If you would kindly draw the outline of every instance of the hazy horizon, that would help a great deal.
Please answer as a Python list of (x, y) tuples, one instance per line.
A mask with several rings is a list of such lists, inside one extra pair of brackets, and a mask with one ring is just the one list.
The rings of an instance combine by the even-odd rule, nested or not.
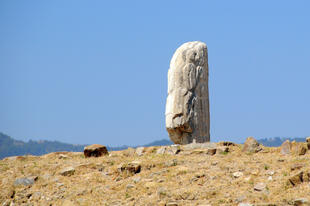
[(54, 140), (75, 144), (88, 144), (97, 143), (111, 146), (128, 145), (143, 145), (156, 140), (169, 139), (165, 126), (165, 106), (167, 94), (167, 74), (171, 58), (176, 49), (185, 42), (198, 40), (206, 43), (208, 47), (211, 124), (211, 141), (219, 141), (224, 139), (236, 142), (243, 142), (249, 135), (257, 138), (278, 137), (301, 137), (310, 136), (309, 118), (310, 114), (309, 103), (310, 52), (309, 1), (267, 1), (251, 2), (243, 0), (218, 2), (198, 1), (194, 4), (159, 1), (153, 2), (136, 1), (124, 2), (96, 1), (37, 1), (32, 0), (24, 2), (0, 1), (0, 94), (0, 131), (18, 140)]

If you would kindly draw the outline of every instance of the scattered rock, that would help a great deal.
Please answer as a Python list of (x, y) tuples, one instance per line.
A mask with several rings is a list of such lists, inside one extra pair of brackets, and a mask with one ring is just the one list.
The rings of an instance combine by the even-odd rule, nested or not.
[(285, 140), (287, 141), (283, 142), (280, 148), (280, 153), (284, 155), (287, 155), (291, 153), (292, 145), (292, 144), (289, 140)]
[(167, 206), (177, 206), (179, 205), (175, 202), (170, 202), (165, 205)]
[(268, 181), (272, 181), (273, 180), (272, 176), (269, 176), (268, 179)]
[(288, 179), (289, 183), (291, 183), (292, 186), (295, 186), (303, 182), (303, 172), (297, 172), (299, 173), (295, 174)]
[(181, 150), (180, 146), (178, 145), (172, 145), (170, 146), (163, 146), (159, 148), (156, 152), (156, 154), (167, 154), (174, 155), (178, 154)]
[(254, 189), (256, 191), (262, 191), (266, 188), (266, 184), (261, 182), (262, 183), (259, 183), (255, 184)]
[(178, 154), (181, 150), (179, 145), (170, 145), (172, 146), (168, 146), (166, 150), (167, 155), (168, 154), (172, 154), (173, 155)]
[(157, 194), (159, 197), (159, 199), (162, 199), (167, 196), (167, 192), (168, 192), (165, 188), (161, 187), (160, 186), (157, 190)]
[(133, 177), (133, 179), (132, 179), (134, 183), (136, 183), (140, 182), (141, 178), (142, 177)]
[(275, 172), (271, 170), (266, 173), (271, 176), (275, 174)]
[(173, 159), (173, 160), (166, 161), (165, 164), (166, 167), (176, 166), (178, 163), (177, 159)]
[(217, 151), (217, 149), (215, 148), (211, 148), (207, 149), (207, 150), (206, 154), (211, 155), (215, 155)]
[(118, 167), (119, 172), (125, 172), (129, 174), (135, 174), (140, 172), (141, 170), (141, 162), (137, 161), (132, 161), (134, 162), (120, 164)]
[(22, 185), (26, 186), (34, 184), (34, 182), (39, 178), (36, 176), (32, 176), (24, 178), (19, 178), (15, 180), (14, 184), (15, 186)]
[(243, 152), (252, 153), (256, 153), (262, 150), (262, 148), (258, 142), (252, 137), (248, 137), (245, 142), (242, 150)]
[(64, 154), (61, 154), (57, 157), (60, 159), (67, 159), (68, 157), (68, 156)]
[(308, 199), (306, 198), (297, 198), (299, 199), (295, 199), (293, 202), (294, 206), (295, 206), (310, 205)]
[[(308, 172), (303, 172), (303, 182), (310, 182), (310, 171), (306, 171)], [(310, 185), (309, 184), (309, 186), (310, 186)]]
[(70, 176), (74, 174), (75, 172), (75, 168), (71, 167), (66, 167), (68, 168), (65, 168), (59, 172), (60, 175), (65, 176)]
[(191, 143), (183, 146), (183, 149), (186, 150), (201, 149), (213, 149), (217, 147), (216, 143), (210, 142), (201, 143), (197, 143), (193, 142), (195, 143)]
[(166, 148), (165, 146), (161, 147), (156, 151), (156, 154), (165, 154)]
[(143, 147), (139, 147), (135, 149), (137, 150), (135, 151), (138, 156), (142, 156), (145, 151), (145, 148)]
[(242, 172), (234, 172), (233, 175), (233, 177), (238, 178), (244, 175), (243, 174)]
[(305, 145), (301, 144), (300, 143), (297, 147), (297, 154), (300, 155), (305, 155), (307, 151), (307, 147)]
[(223, 146), (236, 146), (236, 144), (232, 142), (226, 141), (221, 141), (223, 142), (219, 142), (218, 145)]
[(308, 150), (310, 150), (310, 137), (307, 137), (306, 140)]
[(208, 56), (206, 43), (196, 41), (194, 42), (188, 42), (179, 47), (174, 54), (170, 63), (170, 68), (168, 72), (168, 95), (166, 103), (166, 126), (170, 139), (177, 144), (188, 144), (195, 141), (198, 142), (205, 142), (210, 141), (210, 124), (209, 103), (208, 80)]
[(98, 144), (95, 144), (87, 146), (84, 148), (84, 156), (87, 157), (99, 157), (104, 155), (108, 155), (108, 151), (106, 147), (106, 146)]
[(229, 152), (229, 147), (225, 146), (218, 146), (216, 149), (216, 153), (220, 154), (224, 154), (228, 152)]
[(303, 164), (297, 163), (293, 164), (291, 167), (291, 171), (298, 170), (302, 168), (303, 166)]
[(132, 184), (129, 184), (125, 187), (128, 189), (129, 189), (136, 187)]

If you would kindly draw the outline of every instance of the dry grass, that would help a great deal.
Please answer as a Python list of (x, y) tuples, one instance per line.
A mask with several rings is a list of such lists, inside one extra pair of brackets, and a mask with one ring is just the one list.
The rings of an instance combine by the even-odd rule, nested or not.
[[(302, 171), (310, 171), (309, 159), (310, 151), (301, 157), (295, 154), (284, 156), (280, 154), (278, 148), (264, 148), (263, 152), (247, 154), (242, 152), (240, 145), (230, 146), (230, 152), (221, 153), (210, 156), (202, 149), (191, 151), (181, 151), (178, 155), (156, 154), (157, 147), (149, 147), (142, 156), (137, 156), (134, 149), (109, 153), (112, 155), (96, 158), (84, 158), (83, 153), (53, 153), (38, 157), (32, 156), (27, 156), (15, 158), (7, 158), (0, 161), (0, 200), (1, 204), (13, 202), (17, 205), (164, 205), (170, 202), (175, 202), (179, 205), (201, 205), (205, 204), (218, 205), (236, 205), (240, 202), (246, 202), (255, 204), (262, 203), (275, 203), (279, 205), (286, 205), (298, 198), (307, 198), (310, 202), (310, 186), (308, 181), (293, 187), (287, 184), (288, 178), (292, 175), (291, 166), (297, 163), (303, 164)], [(119, 164), (127, 164), (133, 161), (141, 161), (141, 172), (136, 174), (123, 173), (118, 170)], [(32, 186), (14, 186), (14, 182), (17, 178), (37, 176), (37, 180)], [(70, 166), (75, 167), (75, 175), (67, 176), (60, 175), (59, 171)], [(254, 191), (254, 185), (261, 182), (266, 183), (266, 188), (262, 191)], [(233, 172), (242, 172), (243, 176), (235, 178)], [(271, 175), (272, 179), (267, 180)]]

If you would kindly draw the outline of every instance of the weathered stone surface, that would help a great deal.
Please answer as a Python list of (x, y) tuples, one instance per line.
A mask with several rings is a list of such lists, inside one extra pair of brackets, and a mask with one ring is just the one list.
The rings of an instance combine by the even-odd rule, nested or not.
[(242, 172), (234, 172), (233, 175), (233, 177), (238, 178), (244, 175), (243, 174)]
[(310, 150), (310, 137), (307, 137), (306, 140), (308, 150)]
[(281, 151), (280, 152), (281, 154), (286, 155), (287, 155), (291, 153), (292, 145), (290, 141), (289, 140), (285, 140), (287, 141), (283, 142), (280, 148)]
[(70, 176), (74, 174), (75, 173), (75, 169), (72, 167), (69, 167), (65, 168), (59, 172), (60, 175), (65, 176)]
[(172, 145), (170, 146), (163, 146), (159, 148), (156, 152), (156, 154), (167, 154), (174, 155), (178, 154), (181, 150), (180, 146), (178, 145)]
[(32, 177), (20, 178), (16, 179), (14, 183), (15, 186), (19, 185), (23, 185), (26, 186), (34, 184), (34, 182), (39, 178), (36, 176), (30, 176)]
[(195, 141), (200, 143), (210, 141), (210, 124), (209, 103), (208, 80), (208, 56), (206, 43), (196, 41), (194, 42), (189, 42), (184, 44), (177, 49), (170, 62), (170, 68), (168, 72), (168, 95), (166, 105), (166, 128), (172, 141), (177, 144), (187, 144)]
[(139, 156), (143, 155), (144, 151), (145, 153), (145, 148), (143, 147), (138, 147), (135, 152), (137, 152), (135, 153)]
[(211, 142), (207, 142), (205, 143), (193, 143), (185, 145), (183, 147), (184, 150), (202, 149), (208, 149), (215, 148), (217, 147), (216, 143)]
[(296, 151), (298, 155), (305, 155), (307, 151), (307, 149), (306, 145), (300, 144), (298, 145), (297, 146), (297, 151)]
[(256, 191), (262, 191), (266, 188), (266, 184), (261, 182), (262, 183), (259, 183), (255, 184), (254, 189)]
[(252, 137), (248, 137), (245, 142), (242, 150), (244, 152), (252, 153), (256, 153), (262, 150), (262, 149), (259, 143)]
[(84, 148), (84, 156), (87, 157), (99, 157), (104, 155), (108, 155), (108, 151), (106, 147), (106, 146), (98, 144), (92, 144), (94, 145), (90, 145)]
[(299, 172), (289, 178), (289, 184), (290, 182), (292, 186), (294, 186), (303, 182), (303, 172)]
[(124, 172), (128, 174), (135, 174), (140, 172), (141, 170), (141, 162), (137, 161), (133, 161), (129, 163), (124, 163), (119, 165), (118, 168), (119, 172)]

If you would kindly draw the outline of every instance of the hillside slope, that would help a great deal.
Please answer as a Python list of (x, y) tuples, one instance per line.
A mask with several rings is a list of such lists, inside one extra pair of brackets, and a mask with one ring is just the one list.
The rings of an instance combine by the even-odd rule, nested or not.
[[(282, 155), (279, 148), (264, 147), (256, 153), (242, 152), (243, 145), (216, 143), (208, 143), (201, 146), (194, 144), (183, 146), (147, 147), (142, 150), (130, 148), (122, 151), (113, 151), (107, 156), (87, 158), (81, 152), (64, 152), (52, 153), (41, 156), (10, 157), (0, 161), (0, 201), (1, 205), (48, 205), (63, 205), (67, 206), (80, 205), (159, 205), (163, 206), (208, 205), (261, 205), (310, 205), (310, 151), (306, 151), (306, 154), (300, 155), (292, 150), (292, 154)], [(293, 143), (294, 147), (305, 146), (305, 143)]]

